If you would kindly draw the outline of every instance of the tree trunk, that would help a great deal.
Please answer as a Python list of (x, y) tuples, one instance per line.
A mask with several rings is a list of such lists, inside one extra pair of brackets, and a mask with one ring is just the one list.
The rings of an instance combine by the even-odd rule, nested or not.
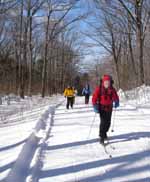
[(30, 21), (29, 25), (30, 23), (29, 27), (30, 25), (29, 32), (30, 30), (29, 35), (29, 82), (28, 85), (29, 83), (28, 88), (28, 95), (31, 96), (32, 96), (32, 68), (33, 60), (32, 45), (32, 17), (30, 12)]
[(64, 75), (65, 77), (64, 68), (65, 64), (64, 63), (65, 55), (64, 50), (64, 46), (63, 46), (62, 50), (62, 54), (61, 57), (62, 55), (61, 60), (61, 90), (63, 90), (64, 84)]
[(137, 42), (137, 50), (139, 51), (137, 51), (139, 63), (139, 84), (144, 84), (145, 81), (144, 76), (144, 64), (143, 51), (144, 45), (143, 36), (143, 32), (142, 17), (142, 5), (143, 4), (139, 3), (139, 1), (136, 1), (136, 18), (137, 32), (136, 36)]
[(45, 33), (45, 46), (44, 61), (43, 65), (42, 78), (42, 97), (44, 98), (45, 97), (46, 85), (46, 80), (47, 72), (46, 74), (47, 70), (46, 67), (47, 69), (47, 61), (48, 49), (48, 45), (49, 37), (48, 39), (49, 35), (49, 31), (50, 17), (50, 13), (47, 18), (46, 35)]
[(19, 62), (18, 60), (19, 63), (18, 68), (19, 66), (18, 70), (19, 74), (18, 72), (19, 77), (18, 82), (18, 95), (23, 98), (22, 94), (21, 93), (21, 85), (22, 71), (22, 49), (23, 35), (22, 37), (23, 31), (23, 0), (22, 0), (21, 4), (21, 8), (20, 12), (21, 10), (20, 17), (20, 28), (19, 43)]
[(118, 84), (118, 88), (122, 88), (121, 87), (120, 75), (119, 68), (118, 61), (114, 55), (114, 60), (116, 73)]
[(128, 38), (129, 48), (131, 60), (133, 70), (135, 77), (137, 74), (136, 69), (134, 56), (133, 53), (132, 43), (132, 39), (131, 32), (132, 32), (131, 27), (131, 20), (129, 16), (128, 17)]
[(119, 69), (119, 64), (118, 66), (119, 62), (119, 56), (121, 52), (121, 42), (119, 43), (120, 45), (115, 45), (117, 44), (115, 39), (114, 36), (113, 31), (111, 28), (110, 30), (112, 41), (112, 50), (115, 66), (117, 79), (118, 81), (118, 88), (121, 88), (120, 74)]

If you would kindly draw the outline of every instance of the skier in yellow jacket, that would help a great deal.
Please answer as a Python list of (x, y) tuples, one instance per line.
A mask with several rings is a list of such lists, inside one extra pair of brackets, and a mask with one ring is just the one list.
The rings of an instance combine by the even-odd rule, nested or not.
[(67, 97), (67, 103), (66, 107), (68, 110), (70, 105), (72, 109), (73, 108), (75, 93), (75, 89), (74, 91), (73, 87), (68, 86), (65, 90), (64, 92), (64, 96)]

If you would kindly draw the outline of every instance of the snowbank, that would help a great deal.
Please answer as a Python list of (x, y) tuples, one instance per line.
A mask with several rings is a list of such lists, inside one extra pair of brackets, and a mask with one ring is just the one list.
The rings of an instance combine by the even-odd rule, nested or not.
[[(11, 100), (10, 105), (7, 105), (6, 99), (0, 107), (0, 139), (0, 182), (8, 181), (19, 182), (25, 181), (25, 178), (30, 175), (34, 167), (37, 163), (38, 150), (39, 150), (47, 135), (48, 131), (51, 121), (52, 111), (57, 105), (59, 103), (63, 102), (64, 98), (60, 96), (54, 96), (50, 98), (48, 97), (43, 99), (39, 96), (34, 96), (31, 98), (27, 97), (23, 100), (18, 101), (16, 100)], [(7, 176), (7, 181), (6, 179)]]
[(150, 101), (150, 87), (148, 86), (143, 85), (140, 87), (138, 87), (132, 90), (131, 90), (124, 92), (124, 91), (120, 89), (118, 92), (119, 95), (122, 102), (126, 101), (130, 102), (135, 105), (138, 106), (142, 104), (144, 104)]
[[(50, 116), (52, 113), (53, 108), (51, 107), (50, 106), (41, 117), (37, 124), (35, 128), (35, 130), (30, 136), (24, 146), (13, 168), (11, 171), (8, 175), (6, 182), (10, 182), (14, 181), (18, 182), (21, 181), (25, 181), (30, 169), (30, 165), (36, 151), (39, 143), (40, 141), (43, 142), (46, 137), (46, 129), (47, 129), (46, 125), (48, 124), (50, 117)], [(38, 134), (41, 133), (41, 129), (43, 132), (43, 136)], [(45, 136), (44, 134), (45, 132)]]

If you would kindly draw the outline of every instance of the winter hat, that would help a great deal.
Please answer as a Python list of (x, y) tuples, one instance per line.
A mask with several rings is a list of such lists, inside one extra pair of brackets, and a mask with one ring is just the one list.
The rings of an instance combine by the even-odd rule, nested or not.
[(105, 81), (111, 81), (111, 79), (109, 75), (104, 75), (102, 79), (103, 83)]

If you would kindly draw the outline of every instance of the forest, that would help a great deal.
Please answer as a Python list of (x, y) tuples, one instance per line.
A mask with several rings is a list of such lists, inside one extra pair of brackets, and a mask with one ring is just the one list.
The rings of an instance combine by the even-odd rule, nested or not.
[[(65, 87), (70, 84), (74, 86), (79, 90), (86, 82), (90, 82), (94, 86), (99, 83), (100, 76), (106, 73), (113, 75), (116, 86), (125, 90), (134, 88), (143, 84), (150, 85), (150, 59), (149, 61), (150, 53), (150, 5), (149, 0), (90, 0), (86, 1), (74, 0), (0, 0), (0, 94), (7, 94), (13, 93), (23, 98), (26, 95), (31, 96), (34, 94), (41, 94), (42, 97), (56, 93), (62, 93)], [(84, 71), (79, 68), (83, 58), (90, 69)], [(86, 58), (95, 47), (99, 52), (97, 56), (90, 54), (90, 64)], [(81, 8), (81, 3), (84, 8), (84, 12)], [(84, 24), (85, 28), (80, 24)]]

